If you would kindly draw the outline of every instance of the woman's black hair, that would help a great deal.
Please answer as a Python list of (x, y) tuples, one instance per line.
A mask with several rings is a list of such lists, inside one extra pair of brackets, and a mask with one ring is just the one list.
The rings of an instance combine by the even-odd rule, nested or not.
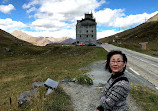
[[(107, 59), (105, 67), (106, 71), (107, 69), (111, 74), (112, 71), (110, 67), (110, 60), (112, 56), (116, 54), (120, 54), (122, 56), (124, 64), (125, 63), (127, 63), (127, 58), (125, 54), (118, 50), (114, 50), (110, 51), (107, 55)], [(125, 66), (122, 72), (124, 72), (126, 68), (126, 64)]]

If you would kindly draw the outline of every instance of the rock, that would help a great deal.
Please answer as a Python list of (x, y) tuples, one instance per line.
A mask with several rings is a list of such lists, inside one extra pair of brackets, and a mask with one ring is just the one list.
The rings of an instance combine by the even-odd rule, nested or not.
[(34, 82), (32, 88), (43, 87), (44, 87), (44, 82)]
[(59, 82), (57, 82), (49, 78), (48, 78), (44, 84), (46, 87), (54, 89), (52, 88), (55, 88), (55, 90), (58, 86)]
[(158, 55), (158, 51), (154, 54), (157, 55)]
[(48, 78), (46, 81), (47, 82), (34, 82), (32, 85), (32, 89), (30, 91), (26, 91), (19, 96), (18, 99), (18, 103), (19, 107), (21, 107), (27, 105), (28, 102), (34, 97), (35, 97), (38, 92), (37, 88), (40, 87), (47, 87), (48, 89), (46, 93), (46, 95), (47, 95), (53, 92), (53, 89), (56, 89), (59, 83), (53, 80)]
[(8, 48), (6, 48), (4, 49), (8, 52), (12, 51)]
[(35, 89), (31, 89), (30, 91), (26, 91), (19, 96), (18, 99), (18, 103), (19, 107), (25, 106), (35, 95), (37, 92), (37, 90)]
[(53, 89), (52, 88), (48, 88), (47, 93), (46, 91), (46, 95), (48, 95), (52, 93), (53, 91)]

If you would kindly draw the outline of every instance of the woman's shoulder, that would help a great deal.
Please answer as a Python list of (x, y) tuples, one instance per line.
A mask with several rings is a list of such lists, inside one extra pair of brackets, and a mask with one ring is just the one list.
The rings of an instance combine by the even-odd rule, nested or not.
[(130, 82), (125, 80), (121, 80), (119, 81), (113, 85), (115, 86), (113, 87), (117, 87), (123, 89), (130, 90)]

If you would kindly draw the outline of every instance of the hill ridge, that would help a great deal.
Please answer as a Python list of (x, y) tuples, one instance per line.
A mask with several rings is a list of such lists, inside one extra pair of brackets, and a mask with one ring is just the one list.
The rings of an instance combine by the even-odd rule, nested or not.
[(20, 39), (34, 44), (34, 45), (43, 46), (44, 46), (51, 43), (73, 43), (75, 40), (71, 38), (70, 40), (70, 37), (63, 37), (59, 38), (51, 37), (34, 37), (27, 34), (21, 31), (16, 30), (11, 33), (11, 34), (16, 37)]

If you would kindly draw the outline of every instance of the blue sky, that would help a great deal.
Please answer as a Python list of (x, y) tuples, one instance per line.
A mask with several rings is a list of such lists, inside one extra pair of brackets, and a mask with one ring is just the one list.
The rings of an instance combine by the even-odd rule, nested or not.
[(158, 13), (158, 7), (157, 9), (158, 1), (156, 0), (0, 0), (0, 29), (4, 30), (11, 33), (15, 30), (19, 30), (24, 32), (32, 36), (36, 37), (40, 36), (47, 37), (53, 37), (58, 38), (67, 36), (75, 39), (75, 27), (77, 20), (81, 20), (84, 16), (85, 13), (93, 12), (94, 17), (97, 22), (97, 39), (102, 38), (136, 26), (144, 22), (151, 17)]

